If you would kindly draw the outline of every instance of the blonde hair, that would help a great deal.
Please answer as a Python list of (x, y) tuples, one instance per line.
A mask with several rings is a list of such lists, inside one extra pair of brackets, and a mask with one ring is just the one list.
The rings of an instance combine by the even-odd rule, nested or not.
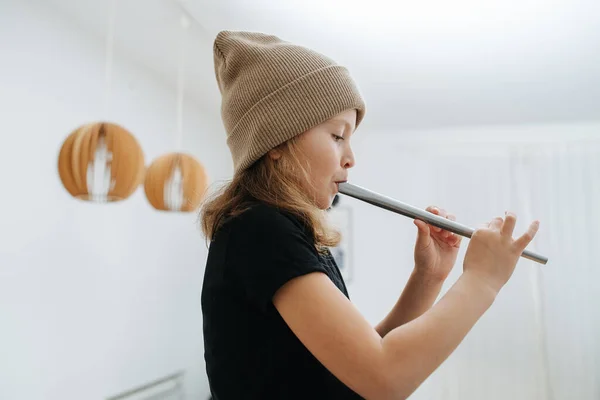
[(227, 218), (236, 216), (249, 209), (253, 201), (258, 201), (287, 211), (298, 217), (307, 227), (312, 234), (317, 251), (323, 251), (328, 247), (333, 247), (338, 245), (340, 241), (340, 233), (328, 226), (326, 211), (320, 209), (304, 188), (303, 183), (311, 184), (308, 178), (309, 165), (303, 165), (299, 157), (301, 151), (297, 143), (298, 136), (285, 142), (277, 148), (281, 153), (281, 157), (275, 160), (267, 154), (248, 168), (237, 173), (230, 182), (217, 191), (203, 202), (200, 212), (200, 218), (202, 230), (207, 240), (212, 241), (220, 228)]

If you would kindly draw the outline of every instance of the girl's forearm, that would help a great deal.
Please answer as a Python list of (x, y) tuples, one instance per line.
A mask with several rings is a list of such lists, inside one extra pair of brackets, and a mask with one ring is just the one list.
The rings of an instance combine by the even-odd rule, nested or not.
[(443, 284), (443, 280), (431, 277), (425, 274), (420, 273), (414, 269), (407, 283), (398, 300), (390, 312), (375, 328), (381, 337), (385, 337), (389, 332), (398, 327), (417, 318), (431, 308), (439, 294)]
[(382, 350), (386, 360), (385, 365), (386, 369), (392, 375), (391, 380), (395, 377), (398, 385), (393, 391), (407, 397), (452, 353), (479, 319), (492, 304), (497, 294), (476, 277), (468, 273), (464, 273), (436, 305), (419, 317), (391, 331), (382, 340)]

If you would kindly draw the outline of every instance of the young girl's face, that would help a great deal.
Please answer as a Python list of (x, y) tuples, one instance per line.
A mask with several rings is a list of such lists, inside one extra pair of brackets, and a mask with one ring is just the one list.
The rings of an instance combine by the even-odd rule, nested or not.
[(350, 142), (351, 137), (355, 129), (357, 115), (356, 110), (347, 110), (319, 125), (314, 127), (301, 135), (298, 140), (298, 144), (301, 151), (302, 163), (307, 166), (308, 177), (310, 181), (306, 189), (312, 193), (319, 208), (324, 210), (330, 207), (335, 196), (338, 192), (338, 183), (346, 181), (348, 177), (348, 169), (354, 166), (355, 161)]

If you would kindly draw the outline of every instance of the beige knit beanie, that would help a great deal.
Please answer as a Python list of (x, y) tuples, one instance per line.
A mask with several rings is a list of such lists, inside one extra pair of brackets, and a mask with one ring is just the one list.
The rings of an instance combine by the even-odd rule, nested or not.
[(227, 142), (232, 155), (235, 173), (243, 171), (273, 148), (348, 109), (357, 109), (356, 127), (362, 121), (365, 111), (365, 104), (354, 82), (346, 69), (327, 57), (307, 48), (284, 41), (273, 35), (250, 32), (221, 31), (214, 41), (214, 60), (216, 77), (222, 97), (221, 113), (227, 135)]

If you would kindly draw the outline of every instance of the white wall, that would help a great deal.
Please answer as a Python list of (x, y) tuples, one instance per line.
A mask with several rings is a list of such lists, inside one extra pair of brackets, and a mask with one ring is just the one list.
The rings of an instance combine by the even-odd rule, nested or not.
[[(96, 205), (75, 200), (62, 188), (57, 171), (57, 155), (64, 138), (79, 125), (102, 117), (104, 70), (104, 42), (94, 40), (42, 2), (14, 1), (3, 1), (0, 7), (0, 119), (2, 125), (0, 153), (3, 187), (0, 242), (0, 398), (9, 400), (62, 399), (101, 399), (178, 370), (185, 370), (187, 398), (202, 399), (208, 396), (203, 357), (200, 294), (206, 250), (194, 214), (178, 215), (154, 211), (146, 200), (142, 188), (122, 204)], [(128, 128), (142, 144), (147, 164), (159, 154), (173, 149), (176, 124), (176, 94), (173, 88), (163, 86), (149, 71), (128, 61), (126, 54), (115, 54), (110, 119)], [(202, 115), (194, 104), (186, 104), (184, 119), (184, 147), (204, 164), (212, 181), (224, 178), (231, 172), (230, 161), (219, 120)]]
[[(432, 131), (415, 131), (402, 134), (357, 132), (356, 165), (350, 176), (351, 182), (422, 208), (434, 203), (456, 214), (459, 222), (475, 228), (508, 210), (516, 212), (518, 217), (515, 234), (522, 233), (533, 219), (541, 219), (540, 231), (529, 248), (550, 258), (545, 267), (522, 258), (511, 280), (490, 310), (486, 313), (457, 350), (415, 394), (415, 399), (596, 399), (600, 394), (600, 348), (597, 339), (600, 335), (600, 275), (593, 245), (600, 239), (600, 213), (595, 209), (600, 197), (600, 123), (577, 124), (457, 128)], [(411, 219), (382, 210), (353, 199), (342, 198), (340, 202), (354, 209), (354, 280), (348, 285), (351, 298), (373, 325), (382, 319), (395, 303), (413, 267), (413, 251), (417, 231)], [(468, 242), (465, 238), (455, 269), (444, 286), (442, 294), (455, 282), (462, 270), (462, 262)]]
[[(350, 171), (350, 179), (353, 183), (413, 205), (424, 208), (431, 204), (443, 207), (457, 215), (459, 221), (473, 227), (498, 215), (503, 215), (505, 208), (521, 208), (520, 202), (507, 193), (496, 203), (484, 203), (495, 185), (506, 184), (506, 174), (511, 164), (509, 157), (511, 151), (534, 146), (600, 141), (600, 122), (583, 122), (569, 124), (465, 127), (430, 130), (405, 131), (401, 133), (358, 130), (353, 139), (357, 165)], [(355, 278), (351, 284), (354, 297), (369, 318), (375, 322), (384, 315), (413, 266), (411, 257), (417, 229), (410, 219), (384, 211), (351, 198), (343, 197), (340, 202), (354, 209), (355, 219)], [(374, 288), (384, 289), (377, 294), (386, 297), (381, 299), (372, 296)], [(389, 265), (389, 260), (398, 260), (398, 265)], [(544, 237), (543, 225), (539, 236)]]

